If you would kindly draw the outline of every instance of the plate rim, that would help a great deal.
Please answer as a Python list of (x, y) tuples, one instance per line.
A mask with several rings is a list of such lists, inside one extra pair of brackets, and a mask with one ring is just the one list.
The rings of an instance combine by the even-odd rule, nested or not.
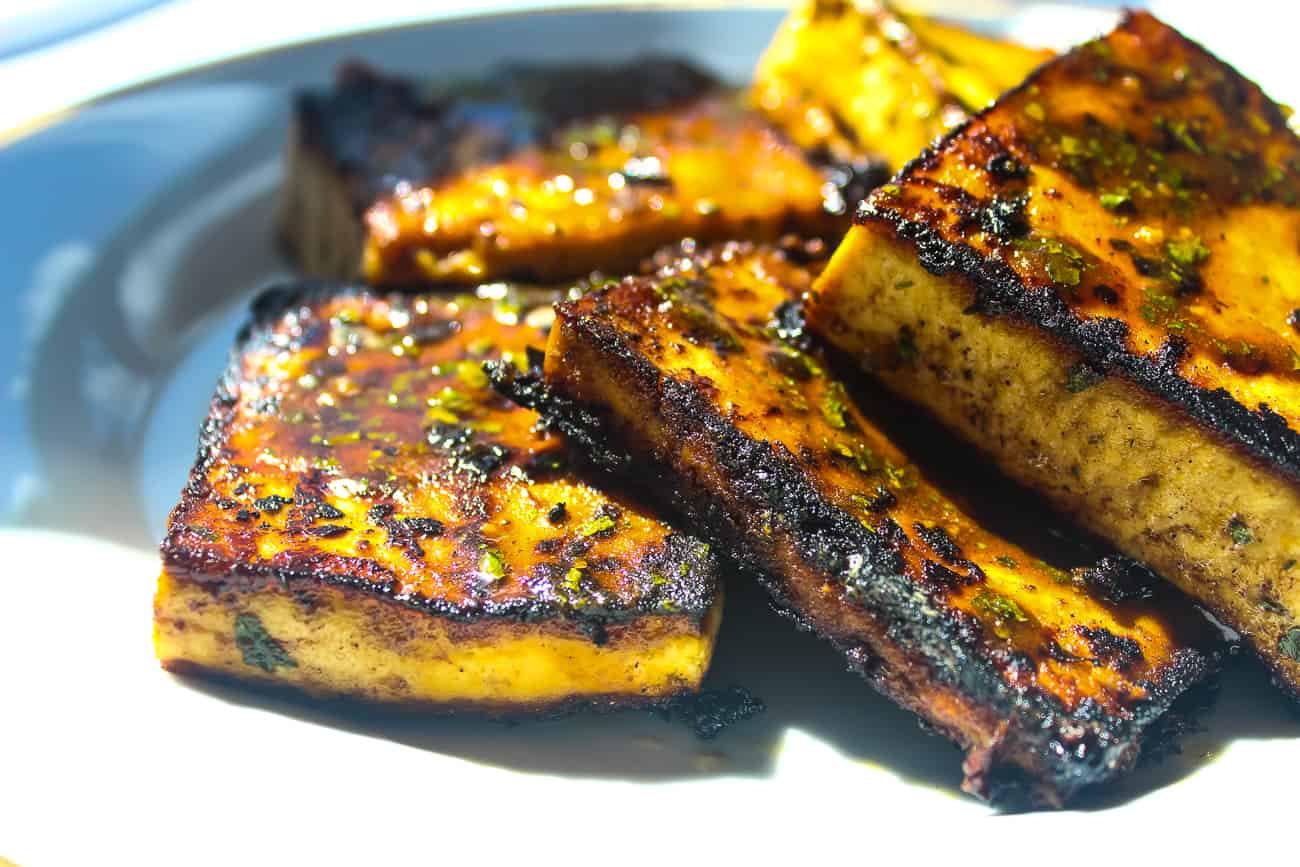
[[(49, 107), (43, 111), (0, 127), (0, 152), (55, 127), (100, 104), (157, 87), (166, 86), (234, 64), (266, 58), (285, 51), (308, 48), (360, 37), (385, 35), (410, 30), (475, 21), (575, 14), (617, 14), (649, 12), (671, 14), (791, 9), (792, 0), (644, 0), (559, 0), (545, 7), (532, 5), (524, 0), (507, 0), (507, 6), (476, 10), (456, 9), (442, 13), (432, 9), (424, 17), (355, 24), (320, 35), (283, 39), (272, 44), (230, 52), (218, 58), (167, 69), (118, 86), (114, 86), (88, 97)], [(0, 60), (0, 76), (6, 65), (29, 59), (41, 49)], [(85, 34), (82, 38), (104, 38), (105, 30)], [(117, 26), (131, 26), (129, 20), (117, 22)], [(136, 17), (147, 15), (153, 9), (144, 9)]]

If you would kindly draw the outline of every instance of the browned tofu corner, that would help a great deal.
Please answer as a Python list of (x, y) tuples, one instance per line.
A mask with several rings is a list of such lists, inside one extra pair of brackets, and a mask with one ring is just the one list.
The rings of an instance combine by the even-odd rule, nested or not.
[(1227, 65), (1148, 14), (1134, 12), (1113, 32), (1052, 62), (874, 193), (814, 290), (810, 326), (996, 459), (1001, 467), (1128, 554), (1150, 565), (1242, 633), (1292, 694), (1300, 695), (1300, 209), (1300, 146), (1282, 109)]

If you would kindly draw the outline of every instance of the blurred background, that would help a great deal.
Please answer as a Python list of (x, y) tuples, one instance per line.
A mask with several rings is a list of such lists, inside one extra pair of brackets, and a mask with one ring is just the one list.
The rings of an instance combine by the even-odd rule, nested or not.
[[(783, 6), (782, 2), (730, 3), (725, 0), (582, 0), (561, 3), (517, 0), (370, 0), (365, 2), (304, 4), (282, 0), (5, 0), (0, 6), (0, 124), (0, 143), (37, 119), (108, 92), (224, 58), (351, 31), (395, 26), (434, 16), (560, 7), (671, 5), (680, 7)], [(1230, 4), (1205, 0), (1157, 0), (1125, 3), (1084, 0), (1072, 2), (1025, 2), (1021, 0), (919, 0), (899, 4), (934, 13), (996, 20), (1015, 15), (1019, 25), (1038, 36), (1057, 34), (1064, 45), (1095, 20), (1104, 24), (1119, 6), (1145, 6), (1226, 57), (1282, 101), (1300, 101), (1300, 85), (1289, 70), (1295, 5), (1268, 0), (1237, 0)]]

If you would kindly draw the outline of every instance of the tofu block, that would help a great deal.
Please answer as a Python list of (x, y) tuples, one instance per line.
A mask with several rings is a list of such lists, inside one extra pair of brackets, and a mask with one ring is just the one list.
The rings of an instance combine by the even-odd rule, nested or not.
[(790, 618), (828, 639), (871, 684), (966, 750), (964, 789), (983, 798), (1021, 797), (1055, 807), (1082, 788), (1114, 778), (1132, 767), (1146, 738), (1160, 739), (1161, 718), (1180, 694), (1216, 669), (1222, 638), (1191, 605), (1167, 588), (1156, 598), (1158, 580), (1138, 564), (1116, 557), (1073, 573), (1047, 563), (981, 527), (921, 473), (863, 412), (889, 413), (889, 405), (860, 407), (802, 331), (797, 299), (810, 288), (817, 265), (794, 262), (808, 251), (728, 246), (670, 256), (653, 276), (629, 278), (558, 306), (542, 370), (524, 374), (511, 364), (492, 366), (493, 382), (610, 467), (640, 478), (653, 474), (679, 516), (760, 581)]
[(851, 167), (813, 161), (746, 103), (745, 94), (723, 86), (706, 74), (680, 62), (650, 59), (618, 67), (510, 67), (487, 79), (437, 87), (388, 78), (360, 67), (346, 68), (333, 91), (303, 94), (297, 101), (279, 222), (281, 238), (299, 264), (312, 275), (347, 279), (362, 275), (374, 285), (411, 286), (517, 279), (557, 281), (632, 270), (657, 248), (685, 237), (774, 239), (789, 231), (838, 239), (866, 189), (888, 175), (858, 178)]
[(626, 490), (610, 491), (583, 473), (557, 436), (536, 431), (536, 414), (511, 404), (491, 389), (482, 367), (487, 358), (522, 364), (528, 346), (543, 346), (553, 294), (517, 292), (499, 283), (464, 296), (399, 295), (331, 285), (295, 284), (263, 294), (236, 348), (202, 430), (197, 462), (168, 524), (155, 606), (155, 648), (164, 668), (378, 702), (502, 715), (649, 704), (697, 689), (709, 663), (722, 603), (715, 561), (706, 544), (674, 530)]
[(759, 62), (753, 82), (752, 101), (801, 147), (850, 165), (882, 160), (894, 171), (937, 137), (963, 122), (1052, 56), (1049, 52), (979, 34), (938, 20), (897, 12), (891, 5), (870, 0), (804, 0), (789, 14)]
[(1300, 695), (1300, 208), (1300, 143), (1288, 125), (1288, 113), (1233, 69), (1149, 14), (1133, 12), (1116, 30), (1051, 62), (875, 192), (817, 284), (809, 313), (811, 327), (991, 456), (1006, 471), (1127, 554), (1150, 565), (1245, 637), (1293, 696)]

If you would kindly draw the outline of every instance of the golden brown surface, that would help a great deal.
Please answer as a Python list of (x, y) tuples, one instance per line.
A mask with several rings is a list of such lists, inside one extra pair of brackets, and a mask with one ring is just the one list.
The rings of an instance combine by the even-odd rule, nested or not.
[[(1105, 778), (1131, 765), (1142, 730), (1207, 664), (1199, 650), (1215, 644), (1200, 618), (1178, 601), (1105, 603), (1091, 587), (1100, 573), (1067, 574), (982, 529), (930, 484), (861, 412), (813, 349), (803, 353), (779, 337), (795, 326), (774, 311), (811, 285), (812, 274), (777, 254), (735, 247), (676, 260), (653, 278), (631, 279), (560, 306), (546, 357), (545, 380), (559, 395), (542, 414), (577, 437), (599, 441), (613, 431), (634, 455), (651, 455), (678, 492), (678, 504), (746, 566), (764, 575), (780, 602), (840, 647), (881, 689), (969, 749), (967, 789), (988, 797), (1016, 768), (1036, 796), (1055, 804), (1079, 786)], [(602, 428), (580, 407), (594, 407)], [(1082, 720), (1102, 721), (1103, 735)]]
[[(1136, 14), (1113, 33), (1053, 63), (874, 195), (818, 285), (811, 323), (832, 341), (879, 369), (882, 378), (994, 455), (1009, 473), (1052, 497), (1061, 508), (1171, 579), (1247, 636), (1293, 691), (1300, 685), (1300, 588), (1294, 568), (1300, 544), (1300, 334), (1293, 323), (1300, 304), (1300, 211), (1296, 207), (1300, 149), (1282, 111), (1239, 75), (1148, 15)], [(905, 334), (909, 358), (897, 350)]]
[(585, 698), (645, 700), (697, 687), (709, 660), (719, 590), (707, 546), (676, 533), (625, 494), (610, 494), (582, 481), (557, 437), (534, 431), (535, 416), (492, 393), (481, 366), (487, 358), (522, 364), (525, 346), (540, 344), (551, 312), (500, 284), (481, 289), (486, 298), (382, 295), (348, 289), (267, 295), (218, 393), (190, 482), (169, 522), (156, 613), (159, 656), (168, 667), (194, 667), (378, 699), (503, 708), (548, 707)]
[(659, 246), (686, 236), (706, 240), (738, 236), (772, 240), (790, 229), (836, 236), (847, 226), (846, 205), (825, 171), (815, 166), (732, 95), (714, 95), (672, 110), (601, 119), (569, 127), (542, 146), (524, 148), (503, 161), (476, 167), (456, 177), (379, 200), (368, 212), (363, 274), (374, 284), (400, 284), (524, 277), (551, 280), (580, 276), (597, 269), (612, 274), (630, 269)]
[(753, 101), (803, 148), (830, 153), (837, 160), (851, 162), (867, 157), (881, 158), (896, 169), (941, 134), (953, 128), (1018, 82), (1052, 54), (981, 35), (924, 17), (899, 13), (884, 3), (837, 0), (805, 0), (788, 16), (760, 61), (753, 86)]

